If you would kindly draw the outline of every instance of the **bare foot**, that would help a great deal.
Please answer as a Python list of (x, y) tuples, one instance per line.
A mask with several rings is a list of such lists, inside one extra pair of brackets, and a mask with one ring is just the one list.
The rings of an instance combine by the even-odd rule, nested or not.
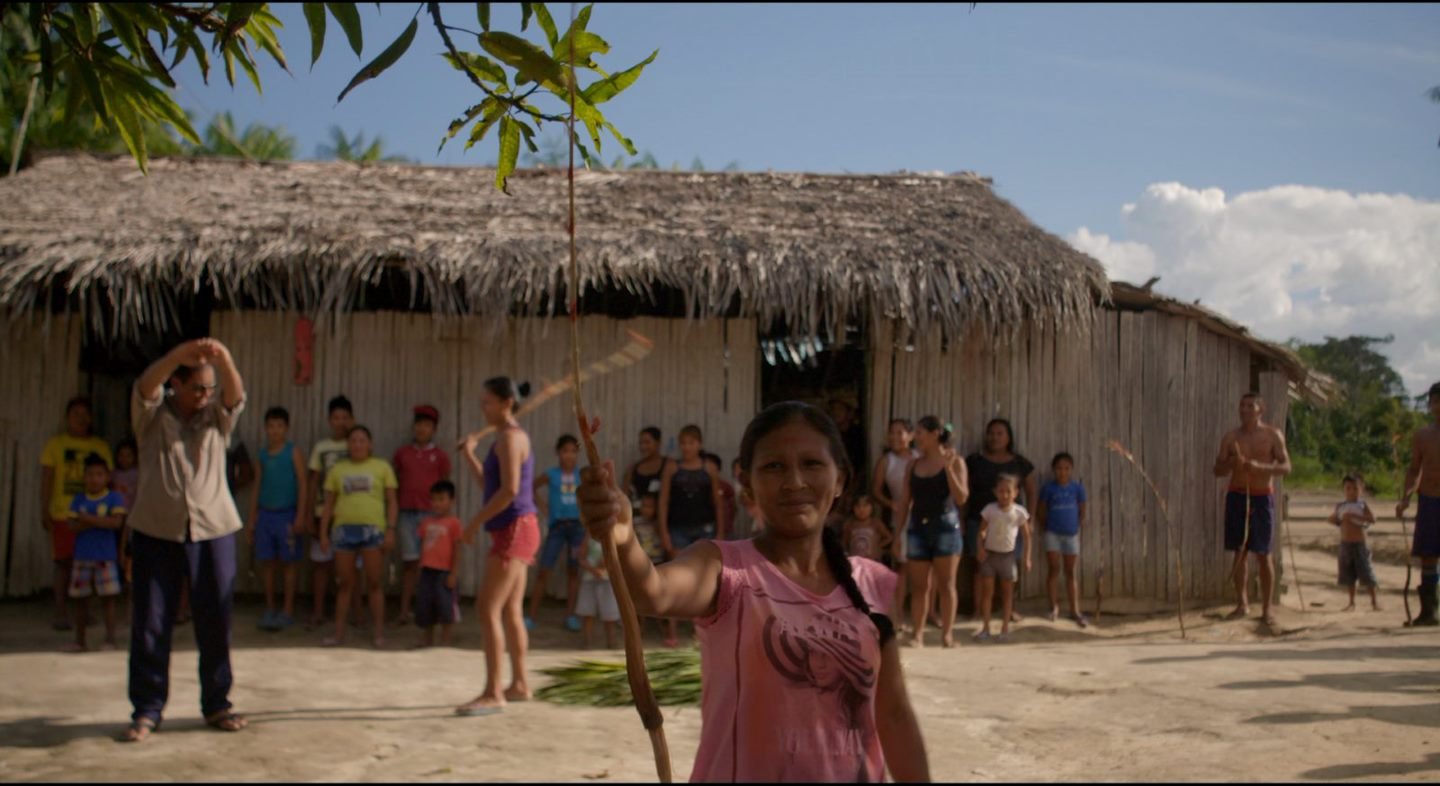
[(74, 642), (70, 642), (61, 647), (61, 652), (68, 653), (80, 653), (87, 652), (88, 648), (84, 645)]
[(1223, 618), (1227, 620), (1231, 620), (1242, 619), (1248, 615), (1248, 606), (1241, 605), (1238, 606)]
[(344, 637), (328, 636), (322, 640), (321, 645), (323, 647), (336, 647), (344, 645)]
[(1377, 602), (1372, 605), (1372, 611), (1383, 611), (1383, 607)]
[(462, 716), (480, 716), (493, 714), (503, 711), (506, 701), (502, 698), (496, 698), (482, 695), (473, 700), (457, 707), (455, 713)]
[(952, 635), (945, 635), (941, 637), (941, 644), (942, 648), (953, 648), (954, 644)]
[(135, 719), (116, 740), (122, 742), (142, 742), (156, 729), (156, 722), (145, 715)]
[(118, 647), (116, 642), (112, 639), (103, 642), (99, 649), (102, 651), (115, 651)]
[(1271, 627), (1277, 626), (1277, 621), (1274, 615), (1269, 612), (1265, 612), (1261, 619), (1262, 624)]
[(243, 717), (227, 709), (205, 717), (206, 724), (215, 729), (227, 732), (237, 732), (247, 727), (249, 722)]
[(513, 685), (504, 691), (505, 699), (510, 702), (523, 702), (530, 701), (533, 697), (532, 691), (526, 686), (515, 686)]
[(1053, 607), (1048, 613), (1046, 619), (1052, 622), (1056, 621), (1059, 615), (1058, 607)]
[(1356, 610), (1356, 606), (1353, 602), (1348, 605), (1341, 610), (1347, 612)]

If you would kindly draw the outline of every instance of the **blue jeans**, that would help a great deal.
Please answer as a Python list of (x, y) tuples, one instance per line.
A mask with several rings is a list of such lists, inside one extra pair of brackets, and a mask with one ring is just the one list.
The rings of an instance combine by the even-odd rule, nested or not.
[(146, 717), (159, 725), (168, 696), (168, 682), (173, 629), (183, 586), (189, 584), (192, 621), (199, 657), (202, 713), (208, 717), (232, 707), (227, 695), (234, 681), (229, 657), (234, 585), (237, 569), (235, 533), (208, 541), (178, 543), (157, 539), (136, 531), (132, 533), (133, 606), (130, 647), (128, 693), (133, 708), (132, 719)]

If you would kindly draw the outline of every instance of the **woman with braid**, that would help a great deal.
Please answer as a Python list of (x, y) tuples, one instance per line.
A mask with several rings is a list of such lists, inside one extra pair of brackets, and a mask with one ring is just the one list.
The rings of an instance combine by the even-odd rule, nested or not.
[(698, 540), (662, 566), (654, 566), (633, 535), (630, 504), (616, 484), (614, 464), (584, 469), (578, 495), (582, 520), (592, 537), (615, 539), (625, 580), (640, 614), (694, 619), (699, 633), (702, 664), (702, 730), (691, 781), (824, 782), (880, 781), (887, 773), (896, 781), (929, 781), (929, 770), (922, 737), (907, 693), (891, 621), (882, 613), (892, 598), (896, 575), (874, 561), (847, 558), (837, 535), (823, 526), (851, 471), (839, 430), (822, 411), (800, 402), (785, 402), (768, 407), (749, 424), (740, 446), (741, 484), (756, 502), (766, 525), (755, 539), (734, 541)]

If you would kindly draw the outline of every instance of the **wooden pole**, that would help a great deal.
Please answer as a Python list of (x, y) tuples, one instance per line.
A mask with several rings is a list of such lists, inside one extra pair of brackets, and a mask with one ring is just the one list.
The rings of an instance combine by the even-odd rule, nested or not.
[[(608, 533), (601, 541), (610, 582), (619, 607), (625, 643), (627, 675), (637, 711), (650, 737), (658, 778), (663, 784), (672, 782), (669, 753), (663, 727), (663, 717), (649, 681), (645, 666), (643, 640), (639, 619), (624, 576), (613, 536)], [(568, 178), (570, 277), (569, 311), (571, 334), (571, 366), (574, 379), (573, 404), (589, 463), (594, 470), (600, 471), (602, 463), (593, 435), (599, 424), (587, 418), (582, 399), (582, 374), (580, 360), (580, 335), (578, 323), (578, 302), (581, 294), (576, 239), (576, 218), (574, 177), (576, 77), (574, 67), (574, 42), (572, 38), (569, 48), (570, 61), (568, 71), (570, 110), (567, 120), (569, 151)], [(575, 5), (571, 2), (571, 30), (574, 30)]]

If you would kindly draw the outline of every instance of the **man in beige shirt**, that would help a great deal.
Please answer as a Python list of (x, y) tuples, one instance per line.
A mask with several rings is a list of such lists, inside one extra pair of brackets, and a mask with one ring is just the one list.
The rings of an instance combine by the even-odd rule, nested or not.
[(243, 383), (226, 346), (209, 337), (185, 342), (151, 365), (138, 380), (132, 394), (131, 419), (139, 450), (139, 485), (128, 523), (133, 532), (133, 615), (130, 646), (129, 695), (133, 707), (132, 722), (121, 739), (128, 741), (144, 740), (159, 725), (167, 698), (171, 641), (182, 585), (189, 584), (200, 670), (202, 711), (209, 726), (225, 731), (239, 731), (247, 722), (231, 710), (228, 694), (233, 681), (229, 653), (233, 591), (237, 568), (236, 545), (242, 522), (227, 483), (224, 449), (245, 402)]

